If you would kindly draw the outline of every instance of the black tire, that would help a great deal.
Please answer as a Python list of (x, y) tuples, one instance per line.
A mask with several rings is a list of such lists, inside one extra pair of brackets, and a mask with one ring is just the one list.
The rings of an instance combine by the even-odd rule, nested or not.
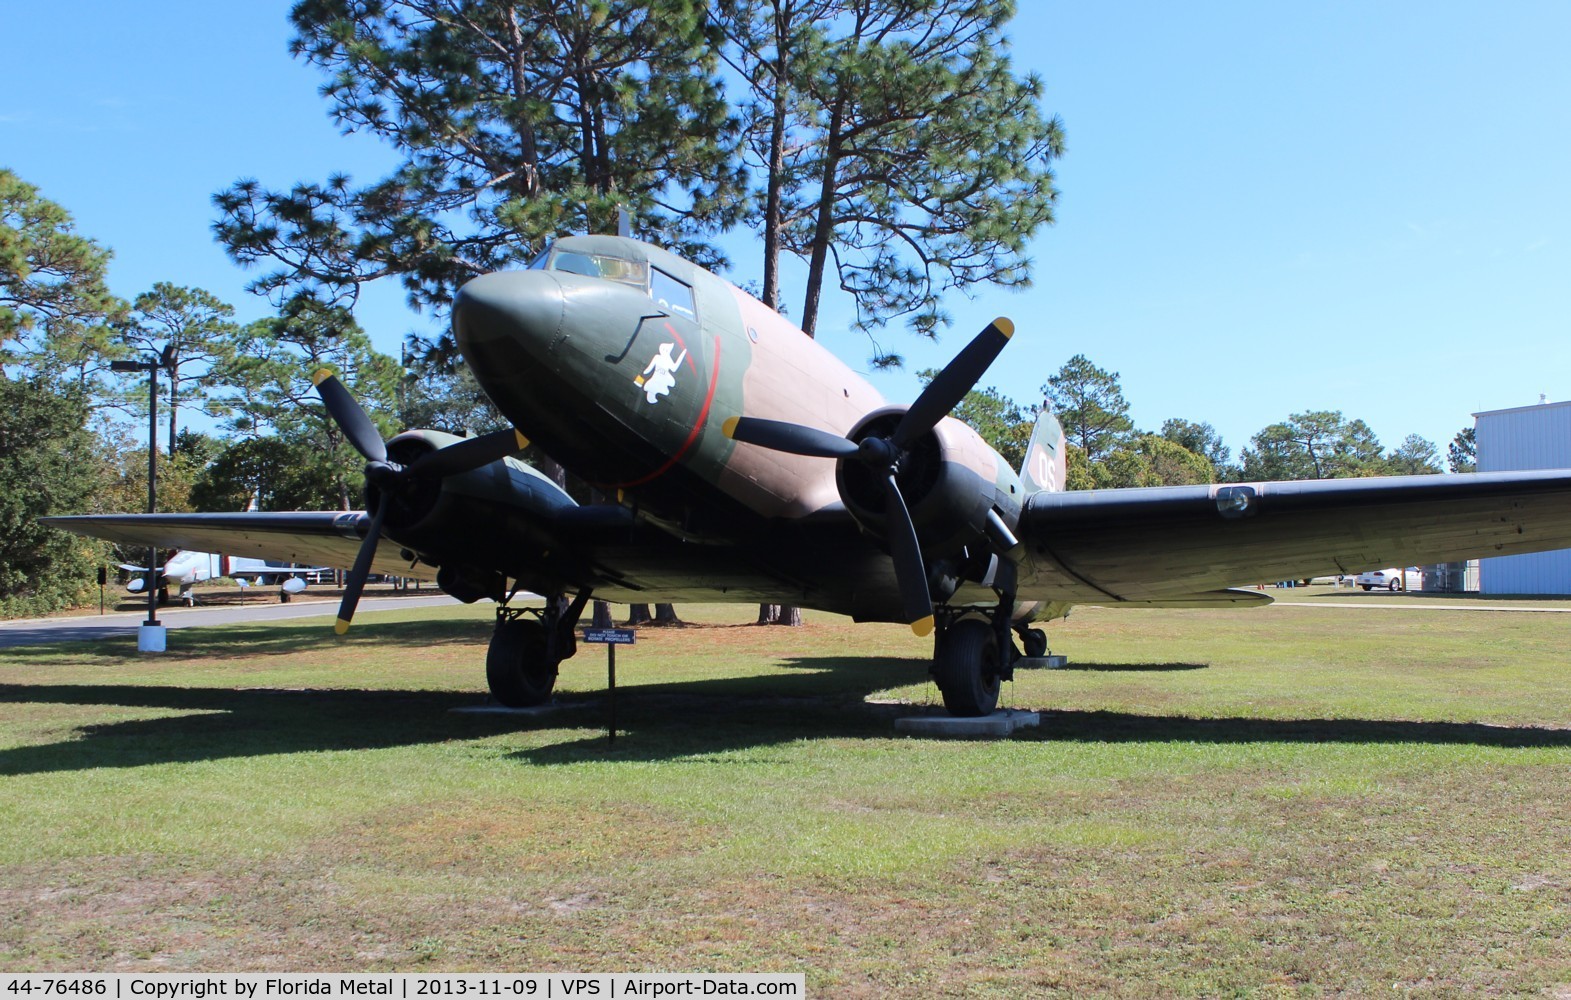
[(516, 708), (538, 706), (549, 702), (557, 676), (557, 664), (547, 658), (545, 629), (540, 622), (529, 620), (514, 620), (497, 623), (488, 650), (486, 672), (489, 688), (493, 698), (504, 706)]
[(1372, 589), (1372, 585), (1360, 585), (1363, 591), (1368, 592)]
[(946, 709), (956, 717), (973, 717), (991, 714), (997, 706), (1001, 680), (1000, 653), (996, 634), (989, 623), (974, 618), (957, 622), (942, 632), (936, 644), (932, 674), (942, 696)]
[(1038, 658), (1046, 655), (1048, 650), (1048, 638), (1044, 630), (1036, 628), (1022, 631), (1021, 636), (1023, 655), (1029, 658)]
[(1388, 582), (1387, 587), (1388, 591), (1395, 592), (1398, 588), (1399, 581), (1396, 578)]

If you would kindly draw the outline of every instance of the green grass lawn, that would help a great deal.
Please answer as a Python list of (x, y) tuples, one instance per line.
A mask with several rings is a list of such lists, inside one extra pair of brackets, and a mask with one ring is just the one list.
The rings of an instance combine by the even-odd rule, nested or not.
[(361, 616), (347, 641), (321, 623), (171, 631), (167, 656), (138, 657), (134, 640), (0, 650), (0, 968), (8, 970), (225, 970), (804, 971), (812, 995), (1474, 995), (1571, 993), (1571, 642), (1571, 615), (1383, 609), (1421, 597), (1281, 592), (1283, 601), (1359, 604), (1212, 612), (1080, 610), (1048, 631), (1071, 669), (1021, 672), (1004, 700), (1044, 711), (1042, 727), (996, 743), (897, 739), (892, 699), (929, 707), (940, 699), (925, 677), (926, 645), (903, 629), (813, 615), (801, 631), (748, 626), (753, 608), (679, 608), (695, 627), (645, 630), (618, 658), (620, 737), (605, 744), (604, 653), (592, 646), (564, 666), (559, 710), (529, 718), (448, 714), (481, 699), (488, 607)]

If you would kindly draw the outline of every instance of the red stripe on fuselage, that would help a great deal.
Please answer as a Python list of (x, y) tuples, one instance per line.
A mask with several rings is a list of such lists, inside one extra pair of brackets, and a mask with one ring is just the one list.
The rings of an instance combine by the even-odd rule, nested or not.
[[(668, 458), (666, 462), (652, 472), (638, 479), (618, 483), (600, 484), (610, 488), (629, 488), (639, 486), (650, 482), (669, 471), (690, 449), (695, 442), (706, 422), (717, 387), (720, 362), (721, 339), (717, 336), (714, 340), (714, 358), (712, 375), (705, 399), (694, 425), (686, 439), (679, 449)], [(668, 324), (667, 325), (680, 344), (681, 339)], [(690, 352), (687, 361), (692, 364)], [(688, 349), (682, 343), (683, 351)]]

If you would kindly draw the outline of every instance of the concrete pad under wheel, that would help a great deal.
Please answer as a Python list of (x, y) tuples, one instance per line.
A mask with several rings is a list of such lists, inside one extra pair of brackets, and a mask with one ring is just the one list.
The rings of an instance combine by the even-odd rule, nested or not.
[(1017, 729), (1040, 725), (1039, 713), (1020, 710), (1004, 709), (982, 717), (958, 717), (947, 715), (931, 715), (904, 717), (895, 720), (895, 731), (907, 735), (943, 738), (981, 739), (1008, 737)]
[(1024, 669), (1061, 669), (1067, 667), (1067, 655), (1055, 654), (1039, 657), (1018, 657), (1013, 664), (1013, 668), (1017, 670)]

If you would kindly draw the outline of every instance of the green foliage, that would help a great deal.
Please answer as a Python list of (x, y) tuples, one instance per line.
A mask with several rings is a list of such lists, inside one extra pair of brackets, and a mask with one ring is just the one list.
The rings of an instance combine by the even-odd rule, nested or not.
[(1398, 475), (1414, 475), (1433, 474), (1441, 472), (1438, 449), (1435, 444), (1416, 434), (1409, 434), (1400, 445), (1389, 454), (1385, 461), (1385, 470), (1387, 474)]
[[(232, 319), (234, 308), (205, 290), (158, 281), (150, 291), (138, 296), (118, 339), (130, 352), (168, 359), (158, 378), (162, 394), (161, 411), (167, 421), (170, 453), (178, 453), (180, 406), (192, 407), (212, 418), (226, 415), (227, 407), (209, 391), (224, 378), (236, 353), (240, 327)], [(133, 376), (121, 385), (125, 399), (145, 414), (147, 393), (141, 376)]]
[[(969, 392), (950, 414), (972, 428), (1008, 462), (1011, 468), (1018, 469), (1022, 466), (1034, 424), (1035, 412), (1022, 407), (992, 387)], [(925, 386), (938, 374), (936, 369), (925, 369), (917, 374)]]
[(1476, 471), (1477, 462), (1476, 449), (1476, 429), (1471, 425), (1460, 430), (1448, 446), (1448, 468), (1452, 473), (1472, 472)]
[(95, 571), (107, 550), (103, 544), (39, 525), (37, 517), (81, 512), (90, 506), (98, 483), (94, 440), (84, 427), (90, 410), (85, 393), (77, 387), (60, 389), (39, 376), (24, 380), (0, 376), (0, 617), (45, 612), (81, 601), (96, 584)]
[(218, 238), (241, 264), (273, 264), (253, 287), (281, 300), (303, 289), (332, 298), (353, 297), (361, 282), (398, 275), (414, 304), (446, 304), (462, 280), (526, 260), (557, 233), (614, 230), (615, 206), (626, 204), (643, 232), (658, 233), (671, 249), (713, 264), (719, 259), (706, 237), (729, 226), (742, 206), (744, 176), (734, 156), (736, 133), (714, 73), (716, 37), (699, 0), (671, 0), (658, 5), (622, 0), (566, 5), (546, 0), (505, 3), (488, 0), (300, 0), (292, 9), (292, 53), (328, 73), (322, 91), (344, 132), (366, 132), (387, 143), (402, 160), (389, 176), (362, 189), (343, 176), (274, 193), (247, 179), (216, 196)]
[(1339, 411), (1312, 411), (1291, 415), (1286, 421), (1268, 426), (1252, 437), (1252, 447), (1244, 449), (1239, 475), (1246, 480), (1300, 480), (1439, 473), (1440, 469), (1436, 445), (1412, 433), (1391, 453), (1385, 454), (1375, 434), (1361, 419), (1346, 420)]
[(275, 511), (333, 509), (341, 499), (333, 465), (325, 464), (308, 441), (274, 435), (234, 439), (196, 477), (190, 492), (190, 503), (194, 510), (219, 512), (246, 510), (254, 498), (260, 510)]
[[(944, 292), (982, 282), (1020, 288), (1031, 282), (1025, 243), (1054, 217), (1051, 161), (1063, 152), (1060, 123), (1041, 117), (1039, 79), (1014, 75), (1005, 30), (1014, 5), (990, 0), (864, 0), (838, 5), (765, 0), (740, 6), (739, 26), (732, 31), (750, 87), (744, 113), (754, 151), (763, 151), (769, 187), (762, 223), (767, 247), (777, 226), (782, 248), (809, 260), (801, 327), (811, 336), (831, 265), (839, 286), (853, 296), (863, 330), (905, 315), (911, 329), (930, 337), (949, 320), (939, 305)], [(784, 52), (799, 57), (790, 74), (781, 72)]]
[(1066, 453), (1065, 457), (1066, 465), (1065, 490), (1086, 490), (1096, 488), (1097, 482), (1085, 450), (1072, 442), (1066, 441), (1065, 446)]
[(1216, 481), (1216, 471), (1210, 460), (1162, 436), (1145, 434), (1115, 448), (1102, 459), (1089, 467), (1090, 479), (1096, 489), (1204, 484)]
[(61, 206), (39, 196), (38, 189), (9, 170), (0, 167), (0, 364), (20, 366), (25, 373), (69, 377), (85, 388), (91, 388), (114, 352), (107, 322), (122, 314), (125, 306), (109, 292), (104, 277), (111, 251), (76, 233), (70, 214)]
[(1291, 415), (1287, 421), (1271, 425), (1254, 435), (1251, 447), (1245, 449), (1241, 457), (1242, 475), (1247, 480), (1304, 480), (1357, 477), (1383, 474), (1379, 441), (1362, 420), (1345, 420), (1340, 411), (1310, 411)]
[(451, 335), (430, 339), (411, 334), (404, 343), (404, 375), (399, 389), (398, 418), (402, 426), (436, 429), (458, 434), (487, 432), (507, 427), (507, 422), (488, 397), (464, 362)]
[(1227, 467), (1232, 453), (1213, 426), (1207, 422), (1195, 422), (1173, 417), (1163, 423), (1160, 434), (1164, 438), (1179, 445), (1188, 451), (1206, 457), (1218, 472)]
[(275, 434), (300, 455), (309, 455), (311, 464), (323, 470), (333, 485), (330, 493), (309, 506), (319, 509), (351, 509), (360, 488), (364, 460), (346, 443), (337, 425), (329, 418), (310, 377), (322, 368), (335, 372), (388, 437), (393, 433), (397, 394), (402, 372), (396, 360), (373, 350), (368, 337), (347, 310), (304, 294), (288, 301), (278, 317), (249, 324), (225, 379), (228, 394), (220, 401), (231, 410), (230, 428), (246, 435)]
[(1128, 439), (1133, 428), (1128, 412), (1129, 406), (1122, 393), (1118, 372), (1109, 372), (1094, 365), (1086, 356), (1077, 354), (1064, 364), (1041, 388), (1049, 406), (1061, 422), (1068, 440), (1079, 447), (1093, 464)]

